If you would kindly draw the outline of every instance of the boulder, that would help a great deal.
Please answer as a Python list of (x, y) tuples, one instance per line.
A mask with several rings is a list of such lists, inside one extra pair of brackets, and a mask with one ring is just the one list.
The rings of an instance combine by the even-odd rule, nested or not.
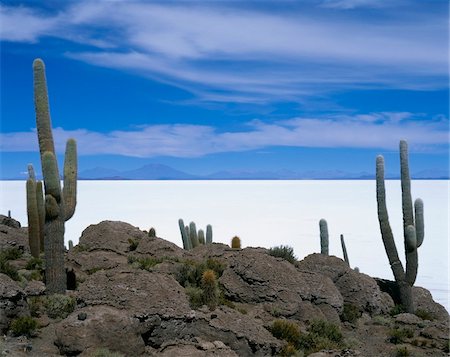
[(133, 250), (134, 250), (142, 239), (148, 239), (148, 236), (137, 228), (127, 223), (118, 221), (103, 221), (98, 224), (89, 226), (83, 231), (79, 241), (78, 248), (79, 250), (88, 251), (100, 250), (109, 251), (124, 255)]
[(0, 224), (0, 251), (12, 248), (16, 248), (26, 253), (30, 253), (27, 229), (25, 228), (17, 228), (2, 224)]
[(20, 316), (29, 315), (28, 306), (26, 301), (24, 292), (17, 282), (13, 280), (7, 275), (0, 273), (0, 332), (5, 333), (8, 329), (11, 321)]
[(20, 222), (10, 217), (0, 214), (0, 225), (4, 225), (13, 228), (17, 228), (15, 229), (21, 228), (21, 226)]
[(148, 316), (157, 314), (175, 317), (183, 317), (191, 310), (183, 288), (179, 284), (172, 276), (156, 272), (148, 272), (144, 270), (127, 268), (118, 268), (105, 271), (99, 271), (89, 276), (84, 283), (81, 284), (77, 295), (78, 300), (88, 305), (106, 305), (121, 309), (126, 309), (133, 316), (139, 317), (143, 320)]
[(347, 264), (346, 262), (339, 258), (334, 256), (329, 256), (322, 254), (315, 253), (305, 257), (304, 259), (296, 263), (297, 268), (301, 271), (316, 272), (324, 275), (330, 278), (334, 283), (343, 275), (352, 270)]
[(449, 323), (449, 314), (445, 308), (445, 307), (438, 303), (434, 301), (431, 294), (427, 289), (420, 287), (413, 287), (413, 302), (416, 310), (422, 310), (432, 315), (432, 317), (436, 320), (444, 322), (447, 324)]
[[(143, 354), (145, 350), (144, 342), (139, 333), (137, 328), (139, 321), (135, 318), (130, 317), (126, 311), (107, 306), (89, 306), (78, 310), (56, 325), (55, 330), (56, 338), (54, 342), (59, 349), (60, 353), (66, 355), (76, 355), (83, 352), (86, 355), (91, 355), (97, 348), (104, 347), (112, 351), (120, 352), (128, 356), (138, 356)], [(80, 314), (86, 314), (84, 319), (79, 318)]]
[(332, 310), (325, 308), (326, 312), (334, 311), (337, 317), (342, 310), (343, 299), (340, 293), (334, 285), (330, 278), (318, 273), (306, 271), (300, 271), (292, 264), (280, 258), (275, 258), (262, 251), (246, 248), (228, 259), (228, 266), (219, 280), (225, 291), (226, 297), (233, 301), (256, 304), (272, 302), (282, 316), (292, 316), (300, 312), (300, 302), (306, 300), (319, 307), (329, 306)]
[(168, 257), (176, 259), (183, 258), (186, 251), (173, 243), (160, 238), (155, 237), (155, 238), (146, 237), (146, 239), (141, 239), (136, 249), (133, 253), (133, 256), (137, 257), (142, 256), (163, 258), (161, 257)]

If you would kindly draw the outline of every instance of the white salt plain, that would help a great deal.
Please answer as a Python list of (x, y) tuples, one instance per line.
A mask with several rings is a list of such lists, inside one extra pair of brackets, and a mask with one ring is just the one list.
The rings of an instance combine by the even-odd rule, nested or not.
[[(319, 235), (319, 219), (327, 219), (330, 236), (330, 254), (342, 257), (339, 235), (344, 235), (351, 265), (372, 276), (393, 279), (379, 230), (374, 180), (360, 181), (304, 181), (78, 181), (78, 203), (74, 217), (66, 223), (66, 245), (70, 238), (76, 245), (82, 232), (88, 225), (98, 223), (103, 220), (118, 220), (127, 222), (144, 230), (155, 227), (158, 236), (182, 246), (177, 220), (182, 217), (186, 223), (195, 221), (198, 228), (205, 228), (208, 223), (213, 226), (213, 241), (228, 244), (234, 235), (241, 237), (243, 246), (255, 246), (270, 247), (282, 244), (292, 246), (299, 259), (320, 250)], [(425, 240), (419, 251), (419, 269), (416, 285), (429, 289), (435, 299), (449, 310), (449, 180), (421, 180), (412, 182), (413, 199), (420, 197), (424, 200), (425, 222)], [(25, 181), (0, 181), (0, 213), (5, 214), (11, 209), (12, 216), (26, 226)], [(386, 181), (387, 201), (390, 219), (400, 257), (404, 263), (400, 182), (396, 180)]]

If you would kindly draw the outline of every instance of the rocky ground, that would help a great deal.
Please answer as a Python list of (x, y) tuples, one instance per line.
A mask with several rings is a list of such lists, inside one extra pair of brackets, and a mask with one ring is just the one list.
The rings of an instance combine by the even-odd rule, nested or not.
[[(68, 290), (65, 296), (45, 296), (41, 261), (30, 259), (26, 230), (15, 221), (3, 216), (0, 220), (0, 249), (3, 255), (0, 267), (0, 328), (4, 336), (0, 341), (0, 351), (2, 356), (205, 356), (269, 356), (273, 355), (298, 356), (449, 356), (449, 315), (443, 307), (433, 301), (429, 291), (414, 287), (415, 315), (402, 312), (388, 293), (384, 292), (392, 283), (375, 279), (351, 269), (340, 258), (316, 254), (308, 255), (304, 260), (291, 263), (282, 258), (270, 255), (268, 250), (261, 248), (232, 249), (224, 244), (203, 245), (187, 251), (161, 238), (150, 238), (147, 233), (123, 222), (106, 221), (88, 227), (82, 234), (79, 244), (67, 252)], [(202, 273), (212, 268), (217, 279), (216, 290), (209, 296)]]

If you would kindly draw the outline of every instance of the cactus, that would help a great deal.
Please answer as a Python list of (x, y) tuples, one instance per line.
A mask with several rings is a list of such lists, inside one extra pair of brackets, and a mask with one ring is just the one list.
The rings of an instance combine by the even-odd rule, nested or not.
[(73, 241), (71, 240), (68, 241), (68, 246), (69, 250), (72, 250), (73, 248)]
[(329, 242), (328, 229), (327, 222), (325, 219), (321, 219), (319, 222), (320, 234), (321, 254), (328, 255), (329, 255)]
[(40, 253), (44, 251), (44, 234), (45, 212), (43, 200), (43, 196), (42, 181), (36, 181), (35, 171), (32, 164), (28, 164), (28, 170), (29, 178), (27, 179), (26, 186), (27, 207), (28, 227), (28, 234), (30, 250), (33, 257), (38, 258)]
[(406, 259), (406, 271), (399, 258), (388, 216), (386, 201), (384, 175), (384, 160), (383, 156), (378, 156), (376, 160), (376, 177), (378, 216), (382, 238), (392, 271), (399, 290), (401, 303), (409, 313), (414, 313), (414, 308), (412, 296), (412, 287), (416, 281), (418, 266), (418, 256), (417, 249), (422, 244), (424, 237), (423, 203), (421, 199), (417, 199), (414, 204), (414, 213), (412, 204), (411, 191), (411, 183), (408, 164), (408, 149), (406, 141), (402, 140), (400, 144), (401, 184), (402, 190), (402, 203), (405, 251)]
[(66, 144), (64, 167), (64, 186), (61, 190), (60, 177), (56, 157), (51, 125), (45, 70), (45, 65), (41, 59), (37, 59), (33, 62), (34, 84), (34, 94), (37, 130), (45, 192), (45, 207), (44, 248), (46, 267), (45, 273), (47, 290), (49, 294), (56, 293), (65, 294), (66, 288), (66, 275), (64, 265), (64, 222), (73, 216), (76, 205), (77, 173), (77, 164), (76, 143), (74, 139), (69, 139)]
[(156, 236), (156, 232), (155, 228), (151, 227), (148, 233), (148, 236), (151, 238), (155, 238)]
[(220, 293), (216, 276), (214, 270), (208, 269), (203, 272), (201, 281), (202, 293), (202, 297), (203, 303), (207, 305), (210, 310), (214, 310), (217, 306), (219, 302), (219, 297)]
[(350, 266), (349, 260), (345, 243), (343, 234), (340, 235), (341, 244), (343, 252), (344, 259), (348, 266)]
[(238, 236), (234, 236), (231, 241), (231, 248), (234, 249), (241, 249), (241, 241), (239, 237)]
[(189, 226), (185, 226), (183, 220), (179, 219), (178, 223), (179, 223), (180, 232), (182, 237), (183, 243), (183, 248), (187, 250), (194, 248), (201, 244), (212, 244), (212, 229), (211, 225), (207, 225), (206, 230), (206, 238), (204, 231), (201, 229), (197, 231), (195, 223), (191, 222)]

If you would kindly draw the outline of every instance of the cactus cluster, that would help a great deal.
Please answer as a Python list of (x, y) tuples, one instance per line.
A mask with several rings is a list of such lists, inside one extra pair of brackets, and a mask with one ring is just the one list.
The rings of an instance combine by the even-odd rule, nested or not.
[[(44, 62), (40, 59), (36, 59), (33, 63), (34, 85), (34, 95), (37, 131), (44, 184), (44, 193), (39, 187), (39, 183), (35, 180), (34, 170), (30, 167), (30, 177), (27, 181), (27, 203), (30, 234), (34, 237), (29, 240), (32, 247), (33, 255), (38, 254), (36, 246), (43, 247), (46, 264), (45, 274), (47, 290), (49, 294), (56, 293), (65, 294), (66, 288), (66, 275), (64, 265), (64, 222), (73, 216), (76, 205), (77, 173), (77, 162), (76, 143), (74, 139), (68, 139), (66, 146), (64, 169), (64, 185), (62, 189), (55, 151), (51, 124)], [(43, 237), (38, 233), (42, 228), (44, 232)], [(43, 209), (41, 208), (40, 197), (44, 198), (42, 202)], [(43, 222), (39, 217), (43, 217)]]
[(185, 226), (184, 221), (180, 218), (178, 222), (183, 243), (183, 249), (189, 250), (194, 248), (200, 245), (212, 244), (212, 226), (208, 224), (206, 227), (206, 233), (201, 229), (197, 231), (196, 224), (193, 222), (190, 223), (189, 226)]
[(401, 304), (405, 307), (408, 312), (413, 313), (414, 309), (412, 297), (412, 288), (416, 279), (418, 267), (418, 255), (417, 248), (421, 246), (424, 238), (424, 234), (423, 203), (421, 199), (416, 199), (413, 207), (411, 193), (411, 181), (409, 172), (408, 153), (408, 149), (407, 142), (403, 140), (400, 143), (400, 154), (401, 176), (402, 200), (403, 222), (404, 240), (406, 259), (406, 268), (405, 270), (399, 258), (388, 216), (386, 201), (384, 174), (384, 157), (379, 155), (376, 159), (376, 191), (378, 211), (378, 216), (382, 238), (392, 271), (399, 290)]

